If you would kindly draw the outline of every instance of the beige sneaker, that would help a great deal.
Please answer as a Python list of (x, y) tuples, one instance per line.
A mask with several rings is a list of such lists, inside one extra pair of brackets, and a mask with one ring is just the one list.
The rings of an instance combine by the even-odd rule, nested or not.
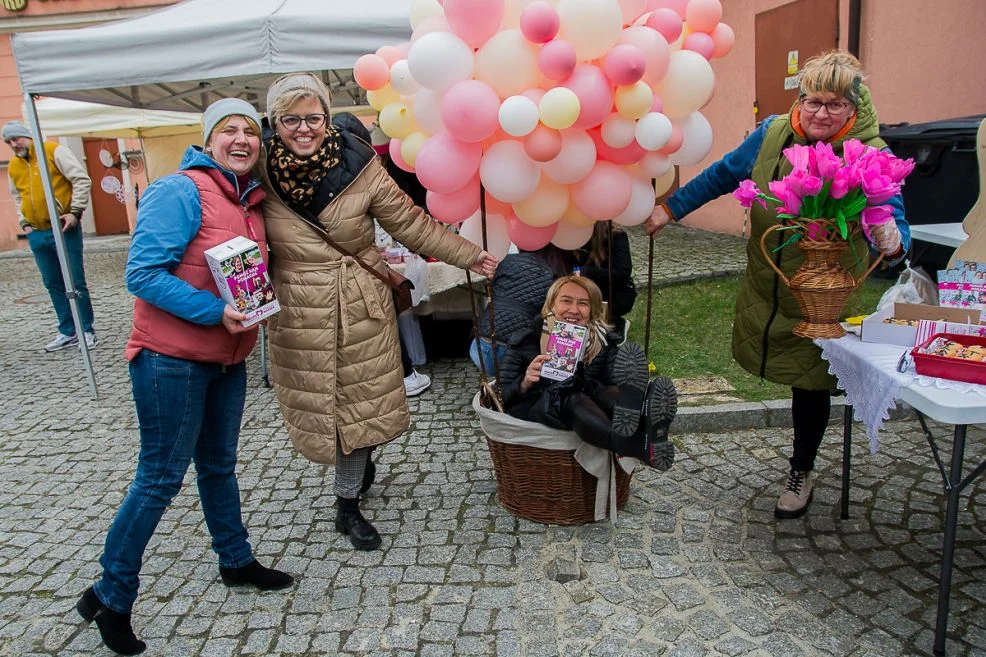
[(810, 471), (797, 471), (792, 469), (787, 480), (784, 491), (779, 498), (775, 508), (774, 514), (777, 519), (791, 519), (800, 517), (806, 512), (812, 499), (813, 487)]

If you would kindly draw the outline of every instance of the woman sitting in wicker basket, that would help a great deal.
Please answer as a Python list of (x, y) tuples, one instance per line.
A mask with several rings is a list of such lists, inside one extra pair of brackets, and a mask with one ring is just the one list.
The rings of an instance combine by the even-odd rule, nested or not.
[[(617, 346), (622, 337), (603, 319), (602, 295), (597, 285), (583, 276), (566, 276), (556, 280), (549, 290), (540, 314), (527, 330), (517, 332), (511, 337), (500, 373), (500, 384), (505, 411), (512, 416), (558, 429), (572, 430), (584, 441), (622, 456), (635, 457), (651, 467), (667, 471), (674, 462), (674, 445), (668, 439), (668, 430), (677, 410), (677, 395), (670, 378), (660, 376), (648, 382), (648, 362), (641, 346), (630, 342)], [(563, 322), (587, 328), (579, 362), (572, 376), (558, 382), (542, 375), (542, 368), (553, 358), (546, 353), (549, 335), (555, 322)]]

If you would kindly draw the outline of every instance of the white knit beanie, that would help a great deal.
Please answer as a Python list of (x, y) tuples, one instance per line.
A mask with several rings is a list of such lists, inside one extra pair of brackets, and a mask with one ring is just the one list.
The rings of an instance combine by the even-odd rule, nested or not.
[(225, 98), (214, 102), (208, 106), (203, 115), (203, 145), (207, 144), (216, 125), (228, 116), (241, 115), (251, 120), (259, 127), (261, 122), (258, 112), (251, 104), (244, 100), (236, 98)]

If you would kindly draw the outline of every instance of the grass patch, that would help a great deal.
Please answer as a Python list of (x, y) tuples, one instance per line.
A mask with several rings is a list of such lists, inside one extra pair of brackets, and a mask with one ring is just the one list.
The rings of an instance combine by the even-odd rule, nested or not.
[[(676, 378), (686, 378), (707, 375), (723, 376), (736, 390), (736, 395), (750, 402), (790, 397), (790, 388), (764, 381), (742, 369), (731, 357), (731, 337), (735, 300), (738, 293), (741, 277), (733, 276), (703, 280), (655, 289), (652, 301), (651, 343), (648, 356), (660, 373)], [(850, 298), (843, 316), (853, 316), (872, 312), (882, 294), (895, 282), (870, 278)], [(643, 345), (646, 320), (646, 289), (643, 288), (630, 316), (631, 324), (630, 339)]]

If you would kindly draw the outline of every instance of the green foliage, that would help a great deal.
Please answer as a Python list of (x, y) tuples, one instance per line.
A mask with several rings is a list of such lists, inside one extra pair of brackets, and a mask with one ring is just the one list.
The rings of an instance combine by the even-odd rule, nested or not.
[[(741, 278), (733, 276), (705, 280), (655, 289), (652, 296), (651, 342), (648, 355), (659, 372), (677, 379), (710, 375), (724, 377), (736, 390), (736, 395), (751, 402), (790, 397), (790, 388), (764, 381), (744, 370), (733, 361), (731, 353), (731, 336), (734, 308)], [(880, 296), (894, 281), (869, 278), (850, 298), (843, 315), (847, 317), (873, 312)], [(631, 314), (631, 339), (643, 345), (646, 323), (646, 289), (642, 291)]]

